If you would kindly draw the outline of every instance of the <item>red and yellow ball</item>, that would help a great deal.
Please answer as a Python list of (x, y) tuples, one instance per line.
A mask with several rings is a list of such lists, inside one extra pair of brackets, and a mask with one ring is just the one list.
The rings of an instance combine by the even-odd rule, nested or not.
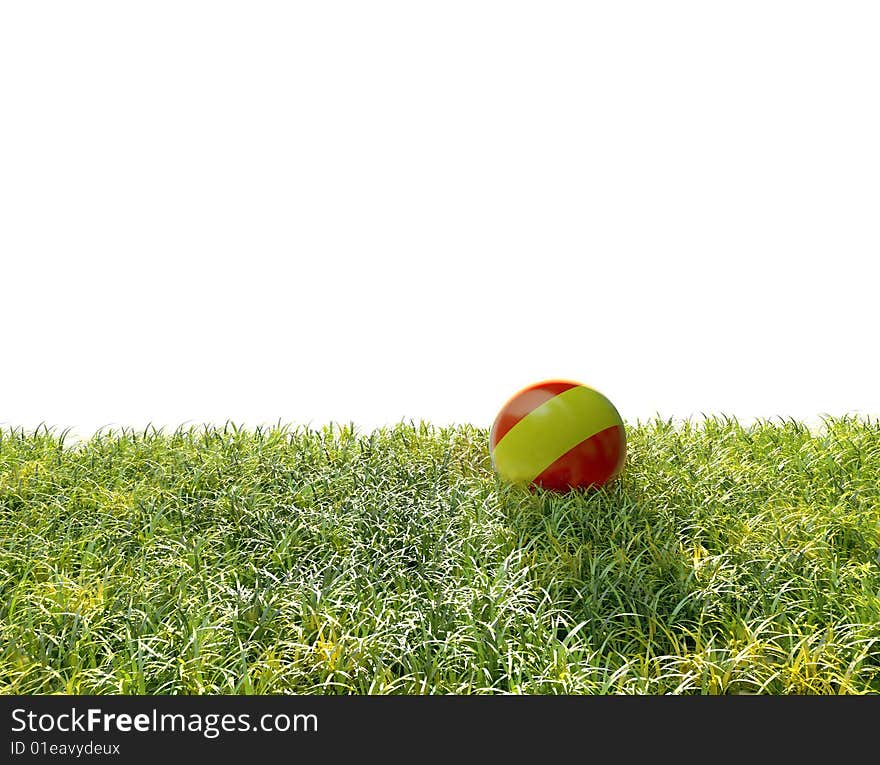
[(499, 412), (490, 431), (489, 446), (493, 466), (501, 478), (511, 483), (534, 485), (560, 492), (604, 485), (620, 473), (626, 458), (626, 440), (624, 424), (616, 408), (603, 394), (581, 383), (565, 380), (549, 380), (529, 386), (511, 397)]

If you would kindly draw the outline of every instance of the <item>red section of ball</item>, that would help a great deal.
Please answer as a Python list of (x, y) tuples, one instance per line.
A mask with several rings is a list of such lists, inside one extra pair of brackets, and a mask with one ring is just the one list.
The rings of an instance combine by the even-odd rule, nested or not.
[(544, 488), (560, 492), (564, 492), (574, 488), (584, 488), (603, 485), (618, 474), (624, 465), (626, 454), (626, 443), (624, 427), (613, 425), (586, 439), (567, 452), (536, 477), (534, 483)]
[(534, 384), (520, 391), (505, 404), (497, 416), (490, 432), (490, 450), (494, 450), (496, 445), (516, 424), (533, 410), (550, 399), (578, 385), (574, 382), (554, 380)]

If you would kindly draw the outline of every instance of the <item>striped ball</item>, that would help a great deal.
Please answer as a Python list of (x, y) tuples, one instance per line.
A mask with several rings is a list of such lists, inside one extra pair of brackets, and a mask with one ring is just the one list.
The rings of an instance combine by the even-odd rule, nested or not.
[(551, 380), (532, 385), (515, 394), (498, 413), (490, 432), (489, 446), (493, 465), (500, 476), (509, 482), (531, 484), (562, 492), (574, 488), (583, 488), (605, 484), (621, 471), (626, 457), (626, 441), (623, 421), (613, 404), (601, 393), (580, 383), (562, 380)]

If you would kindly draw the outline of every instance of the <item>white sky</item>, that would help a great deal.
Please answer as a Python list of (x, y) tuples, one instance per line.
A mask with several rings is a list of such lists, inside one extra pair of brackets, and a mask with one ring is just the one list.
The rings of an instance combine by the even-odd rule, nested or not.
[(877, 346), (880, 222), (880, 5), (875, 2), (458, 2), (194, 2), (5, 2), (0, 9), (0, 424), (70, 426), (85, 436), (104, 424), (354, 421), (363, 427), (410, 418), (489, 425), (506, 398), (527, 383), (555, 376), (578, 379), (608, 394), (626, 419), (725, 412), (742, 418), (880, 412), (880, 365)]

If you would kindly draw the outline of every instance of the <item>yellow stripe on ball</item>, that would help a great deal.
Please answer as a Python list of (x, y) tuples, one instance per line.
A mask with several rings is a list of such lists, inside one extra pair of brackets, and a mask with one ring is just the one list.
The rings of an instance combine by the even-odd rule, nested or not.
[(496, 469), (510, 482), (530, 482), (558, 459), (581, 442), (607, 428), (623, 423), (612, 403), (599, 392), (586, 386), (576, 386), (557, 395), (535, 408), (507, 432), (494, 449), (493, 458)]

